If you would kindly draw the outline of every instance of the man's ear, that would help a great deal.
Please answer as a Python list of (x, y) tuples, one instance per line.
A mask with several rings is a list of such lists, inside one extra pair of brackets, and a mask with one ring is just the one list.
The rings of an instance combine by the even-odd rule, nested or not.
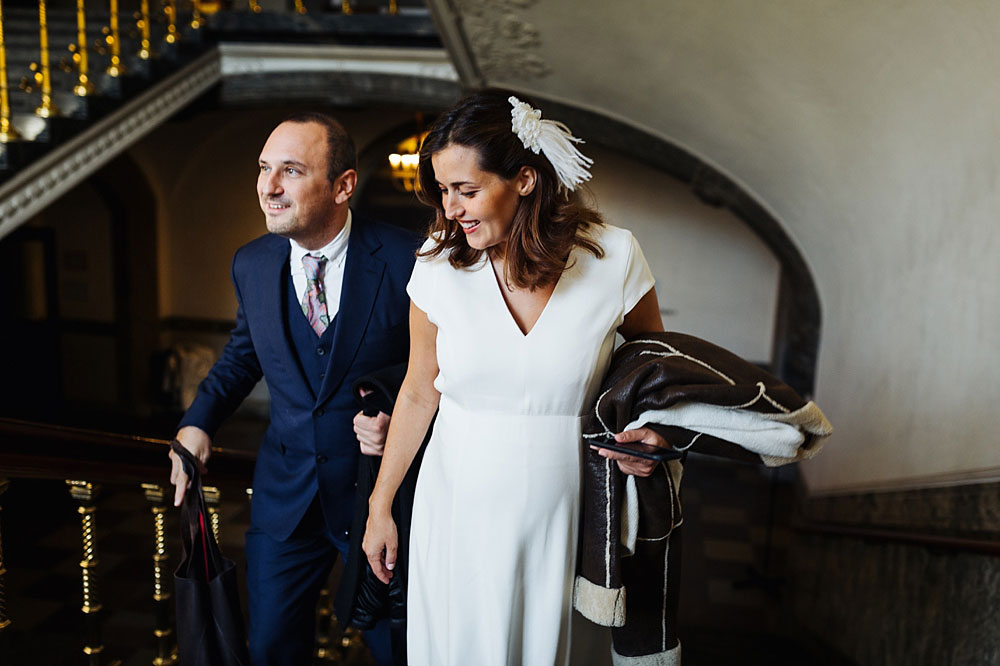
[(347, 169), (334, 180), (333, 186), (335, 197), (335, 203), (340, 204), (346, 203), (349, 200), (353, 193), (357, 184), (358, 175), (355, 169)]
[(523, 166), (515, 178), (515, 185), (520, 196), (527, 196), (533, 191), (537, 182), (537, 172), (535, 168), (528, 166)]

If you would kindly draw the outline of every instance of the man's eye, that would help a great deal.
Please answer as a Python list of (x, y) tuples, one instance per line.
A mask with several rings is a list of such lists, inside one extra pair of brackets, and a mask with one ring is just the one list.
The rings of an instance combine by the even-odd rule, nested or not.
[(290, 175), (298, 175), (300, 172), (296, 169), (291, 167), (287, 167), (289, 168), (286, 168), (286, 172)]
[(259, 167), (260, 171), (266, 173), (270, 171), (270, 167), (266, 165), (259, 165)]

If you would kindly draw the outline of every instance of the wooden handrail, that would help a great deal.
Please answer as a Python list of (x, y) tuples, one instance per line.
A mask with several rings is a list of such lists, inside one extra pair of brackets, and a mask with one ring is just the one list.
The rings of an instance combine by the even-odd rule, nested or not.
[(804, 523), (795, 525), (792, 528), (799, 532), (825, 536), (859, 538), (866, 540), (921, 546), (951, 552), (962, 552), (1000, 556), (1000, 538), (993, 540), (982, 538), (969, 538), (930, 533), (907, 532), (875, 527), (863, 527), (833, 523)]
[[(60, 479), (82, 479), (93, 482), (118, 483), (167, 483), (169, 474), (168, 454), (169, 440), (0, 418), (0, 476)], [(213, 447), (206, 484), (217, 486), (250, 486), (256, 455), (251, 452), (218, 447)]]

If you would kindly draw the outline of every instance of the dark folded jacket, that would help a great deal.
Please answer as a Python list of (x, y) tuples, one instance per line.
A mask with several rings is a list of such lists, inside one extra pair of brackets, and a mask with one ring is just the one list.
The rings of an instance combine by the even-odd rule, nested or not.
[[(776, 377), (724, 349), (693, 336), (676, 333), (654, 333), (625, 344), (616, 351), (596, 402), (585, 416), (583, 424), (584, 443), (644, 424), (657, 429), (674, 448), (724, 455), (774, 466), (814, 456), (833, 429), (820, 410)], [(680, 664), (680, 649), (676, 634), (682, 513), (679, 494), (683, 460), (664, 461), (649, 478), (622, 475), (615, 464), (586, 448), (583, 487), (582, 529), (574, 602), (577, 610), (594, 622), (613, 627), (615, 662), (635, 666)]]
[[(405, 664), (405, 598), (408, 558), (409, 535), (415, 486), (421, 461), (430, 433), (429, 428), (426, 436), (395, 496), (392, 512), (397, 528), (398, 542), (397, 561), (392, 580), (387, 586), (376, 578), (362, 549), (362, 542), (368, 517), (368, 499), (374, 488), (381, 462), (380, 456), (360, 456), (358, 469), (356, 507), (350, 534), (350, 548), (334, 602), (336, 615), (342, 626), (351, 626), (361, 629), (371, 629), (379, 619), (391, 619), (392, 625), (393, 654), (396, 665)], [(400, 388), (406, 372), (407, 364), (402, 363), (358, 378), (352, 386), (352, 392), (364, 412), (370, 416), (381, 412), (391, 415)], [(361, 396), (361, 388), (371, 392), (365, 396)]]

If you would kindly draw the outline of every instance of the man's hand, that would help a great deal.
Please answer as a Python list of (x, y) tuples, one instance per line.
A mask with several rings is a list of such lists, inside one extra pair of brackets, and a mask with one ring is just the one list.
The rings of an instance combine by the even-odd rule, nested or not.
[(354, 417), (354, 430), (357, 436), (362, 454), (372, 456), (382, 456), (386, 440), (390, 420), (390, 416), (381, 411), (374, 417), (365, 416), (362, 411)]
[[(600, 456), (616, 461), (621, 471), (626, 474), (644, 477), (650, 476), (660, 463), (656, 461), (633, 456), (592, 446)], [(651, 445), (669, 448), (667, 441), (656, 432), (649, 428), (643, 427), (616, 434), (614, 439), (619, 443), (640, 442)]]
[[(207, 470), (205, 465), (211, 453), (211, 439), (206, 432), (195, 426), (185, 426), (178, 431), (176, 438), (182, 445), (196, 457), (200, 464), (200, 471), (204, 474)], [(169, 454), (172, 466), (170, 478), (170, 482), (175, 485), (175, 506), (180, 506), (186, 493), (189, 483), (189, 479), (183, 468), (180, 457), (171, 450)]]

